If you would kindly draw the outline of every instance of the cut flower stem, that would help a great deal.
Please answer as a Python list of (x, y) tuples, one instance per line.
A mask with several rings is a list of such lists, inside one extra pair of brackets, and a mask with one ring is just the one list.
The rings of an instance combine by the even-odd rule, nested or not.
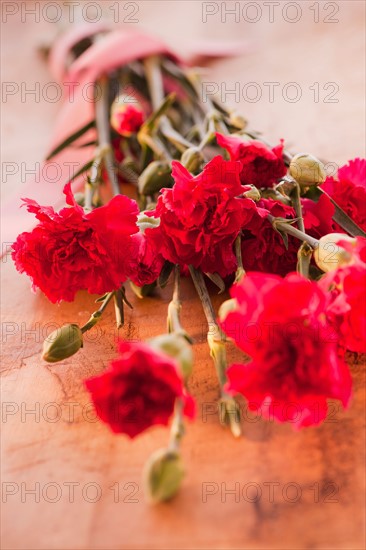
[(269, 214), (268, 213), (267, 218), (271, 223), (274, 229), (281, 232), (291, 235), (300, 240), (306, 242), (314, 249), (318, 247), (319, 241), (296, 228), (286, 221), (283, 221)]
[(201, 301), (208, 325), (207, 339), (210, 350), (210, 354), (213, 360), (220, 385), (221, 395), (221, 402), (225, 409), (224, 414), (220, 414), (220, 421), (224, 421), (229, 424), (233, 435), (238, 438), (241, 434), (240, 424), (237, 417), (232, 414), (234, 409), (237, 411), (235, 400), (225, 392), (224, 387), (227, 379), (226, 374), (227, 365), (226, 346), (226, 338), (224, 334), (221, 330), (216, 321), (216, 316), (213, 307), (202, 272), (191, 266), (189, 266), (190, 273), (198, 295)]
[[(191, 343), (192, 342), (188, 335), (181, 325), (180, 317), (180, 313), (182, 305), (180, 298), (180, 268), (177, 264), (174, 269), (174, 286), (172, 299), (168, 307), (168, 315), (167, 317), (168, 331), (179, 336), (182, 336)], [(185, 432), (183, 411), (184, 407), (184, 403), (182, 398), (178, 398), (176, 401), (173, 421), (170, 433), (170, 439), (168, 447), (168, 451), (178, 452), (182, 438)]]
[(92, 314), (88, 322), (82, 327), (81, 326), (81, 330), (83, 334), (95, 326), (100, 319), (107, 306), (114, 296), (115, 292), (113, 291), (108, 293), (107, 293), (104, 299), (100, 308)]
[(96, 115), (96, 124), (98, 136), (98, 140), (99, 148), (105, 151), (103, 156), (104, 160), (104, 164), (115, 196), (119, 195), (120, 193), (119, 185), (114, 162), (114, 156), (111, 144), (109, 114), (109, 80), (107, 76), (104, 76), (99, 79), (98, 83), (100, 91), (100, 98), (96, 99), (95, 103)]

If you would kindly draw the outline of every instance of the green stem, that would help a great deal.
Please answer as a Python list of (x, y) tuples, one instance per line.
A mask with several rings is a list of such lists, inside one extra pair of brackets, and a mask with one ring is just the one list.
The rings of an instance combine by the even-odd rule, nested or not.
[[(225, 336), (217, 324), (214, 311), (202, 273), (192, 266), (189, 266), (191, 276), (198, 294), (201, 300), (209, 328), (207, 339), (210, 350), (210, 354), (213, 360), (220, 385), (221, 396), (220, 421), (225, 424), (229, 425), (232, 433), (236, 438), (241, 436), (240, 416), (238, 408), (234, 398), (225, 392), (223, 388), (227, 380), (226, 373), (227, 366), (226, 347), (226, 340)], [(213, 334), (210, 329), (213, 329)]]
[(113, 297), (114, 297), (115, 292), (111, 292), (106, 295), (106, 296), (102, 303), (101, 307), (96, 311), (92, 314), (88, 322), (82, 327), (81, 328), (82, 333), (86, 332), (95, 326), (100, 319), (104, 311)]
[(104, 163), (114, 195), (119, 195), (120, 193), (118, 180), (115, 169), (114, 156), (111, 144), (110, 133), (110, 123), (109, 94), (109, 80), (107, 76), (103, 76), (98, 81), (98, 86), (101, 91), (101, 96), (96, 102), (96, 123), (99, 147), (104, 150)]
[(181, 325), (180, 318), (180, 313), (182, 305), (180, 299), (180, 271), (179, 266), (176, 265), (174, 269), (175, 269), (174, 278), (174, 287), (172, 299), (168, 306), (168, 313), (167, 317), (168, 331), (170, 333), (177, 333), (181, 334), (184, 331)]
[(216, 316), (213, 307), (202, 272), (196, 269), (192, 266), (189, 266), (190, 273), (198, 295), (201, 301), (208, 325), (208, 333), (207, 338), (210, 349), (210, 354), (213, 359), (221, 388), (221, 390), (226, 381), (226, 370), (227, 366), (226, 353), (226, 349), (225, 345), (226, 339), (224, 334), (221, 330), (216, 321)]
[(201, 80), (197, 74), (192, 74), (190, 78), (191, 83), (193, 86), (200, 101), (200, 105), (203, 111), (206, 115), (208, 122), (208, 131), (213, 132), (217, 131), (223, 134), (228, 134), (229, 132), (227, 127), (225, 123), (222, 119), (223, 118), (220, 113), (215, 107), (209, 96), (206, 97), (206, 102), (203, 102), (202, 97)]
[(306, 242), (303, 242), (298, 251), (298, 256), (297, 271), (302, 275), (307, 278), (309, 278), (309, 272), (311, 260), (313, 252), (313, 248)]
[[(302, 275), (307, 278), (309, 278), (309, 274), (310, 266), (313, 250), (308, 241), (304, 240), (298, 251), (298, 256), (297, 271)], [(290, 195), (291, 201), (296, 213), (298, 228), (302, 233), (306, 234), (304, 222), (301, 201), (300, 185), (294, 180), (294, 186)]]
[(239, 234), (236, 239), (235, 242), (235, 252), (237, 260), (238, 265), (235, 278), (235, 283), (238, 283), (246, 273), (243, 266), (242, 256), (241, 243), (241, 235)]
[(216, 325), (216, 318), (215, 314), (202, 273), (202, 272), (196, 269), (192, 266), (189, 266), (190, 273), (195, 287), (198, 295), (201, 301), (208, 325), (212, 324)]
[[(190, 340), (189, 336), (183, 328), (180, 321), (180, 313), (182, 305), (180, 298), (180, 267), (176, 264), (174, 275), (174, 284), (172, 300), (168, 307), (168, 329), (169, 333), (173, 333), (184, 336), (188, 340)], [(179, 450), (180, 444), (185, 432), (184, 420), (184, 416), (183, 412), (184, 408), (184, 403), (182, 398), (177, 398), (175, 404), (175, 409), (173, 421), (170, 433), (170, 441), (168, 447), (170, 451), (176, 452)]]
[(172, 452), (178, 452), (180, 447), (181, 441), (185, 433), (184, 416), (183, 412), (184, 408), (184, 403), (182, 398), (177, 398), (175, 405), (175, 409), (173, 421), (170, 432), (170, 438), (168, 446), (168, 450)]
[(305, 233), (294, 227), (288, 223), (280, 221), (272, 215), (268, 214), (267, 218), (271, 223), (274, 228), (275, 229), (293, 236), (299, 240), (307, 242), (314, 249), (318, 247), (319, 243), (317, 239), (313, 238)]
[[(164, 87), (161, 68), (160, 64), (160, 60), (158, 56), (151, 56), (144, 61), (146, 72), (146, 76), (150, 93), (151, 101), (154, 110), (159, 109), (164, 100)], [(192, 144), (173, 128), (168, 118), (164, 114), (159, 121), (158, 126), (165, 138), (173, 144), (180, 152), (184, 152), (187, 148), (191, 148)]]
[(299, 230), (305, 233), (305, 229), (301, 202), (300, 188), (299, 184), (295, 181), (294, 182), (294, 186), (290, 196), (294, 208), (296, 213), (297, 221)]
[(96, 152), (96, 156), (91, 168), (89, 180), (85, 185), (85, 191), (84, 208), (85, 212), (90, 212), (93, 208), (93, 197), (97, 187), (98, 182), (100, 178), (100, 174), (103, 157), (103, 150), (102, 152), (98, 146)]
[(180, 298), (180, 268), (177, 264), (174, 269), (175, 269), (174, 278), (174, 286), (172, 299), (168, 306), (167, 320), (167, 324), (168, 332), (183, 336), (190, 344), (192, 341), (188, 334), (181, 325), (180, 314), (182, 308), (182, 304)]
[(124, 289), (120, 289), (114, 292), (114, 297), (113, 295), (114, 300), (115, 314), (117, 330), (124, 326)]

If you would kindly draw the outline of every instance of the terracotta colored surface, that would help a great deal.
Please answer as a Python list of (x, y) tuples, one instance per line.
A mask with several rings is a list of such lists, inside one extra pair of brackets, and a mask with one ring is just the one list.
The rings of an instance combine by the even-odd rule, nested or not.
[[(143, 500), (140, 476), (142, 466), (150, 453), (166, 443), (168, 432), (158, 428), (132, 442), (112, 435), (105, 426), (94, 422), (82, 384), (83, 378), (102, 370), (114, 353), (115, 333), (112, 310), (108, 312), (77, 358), (51, 367), (40, 360), (43, 336), (57, 325), (70, 321), (83, 322), (94, 308), (93, 297), (81, 293), (76, 303), (53, 306), (40, 294), (31, 294), (27, 278), (17, 274), (9, 260), (2, 264), (2, 303), (3, 355), (1, 383), (2, 391), (2, 548), (31, 549), (121, 548), (132, 549), (192, 549), (201, 548), (292, 549), (319, 548), (360, 549), (364, 547), (364, 419), (365, 407), (364, 364), (353, 363), (354, 397), (350, 408), (345, 414), (335, 405), (323, 426), (295, 433), (290, 426), (282, 426), (243, 415), (244, 438), (236, 442), (211, 412), (219, 392), (205, 342), (204, 318), (189, 280), (183, 283), (183, 323), (195, 339), (196, 366), (189, 388), (198, 401), (198, 420), (188, 428), (183, 447), (187, 475), (180, 495), (170, 504), (151, 508)], [(244, 57), (217, 64), (204, 79), (210, 83), (245, 86), (247, 82), (281, 82), (280, 91), (288, 82), (299, 82), (304, 98), (294, 104), (275, 96), (273, 104), (264, 98), (256, 103), (241, 102), (240, 106), (255, 128), (261, 129), (270, 141), (284, 136), (295, 150), (308, 150), (338, 163), (364, 153), (364, 8), (363, 2), (339, 2), (338, 24), (313, 23), (314, 15), (302, 1), (303, 19), (292, 25), (278, 17), (272, 25), (264, 16), (257, 24), (230, 21), (222, 23), (217, 15), (202, 23), (202, 2), (141, 2), (139, 16), (141, 27), (156, 30), (180, 48), (190, 39), (243, 37), (249, 47)], [(42, 157), (58, 105), (30, 98), (23, 104), (19, 93), (4, 103), (2, 127), (3, 162), (23, 162), (29, 167)], [(2, 32), (3, 80), (44, 84), (52, 80), (34, 51), (37, 45), (53, 35), (52, 24), (25, 22), (10, 16)], [(134, 307), (120, 336), (140, 340), (165, 331), (165, 311), (172, 291), (170, 284), (161, 295), (143, 302), (131, 297)], [(315, 103), (313, 92), (308, 89), (317, 81), (322, 89), (329, 81), (339, 84), (338, 103)], [(4, 195), (20, 183), (19, 173), (1, 184)], [(238, 359), (239, 353), (230, 349), (230, 359)]]

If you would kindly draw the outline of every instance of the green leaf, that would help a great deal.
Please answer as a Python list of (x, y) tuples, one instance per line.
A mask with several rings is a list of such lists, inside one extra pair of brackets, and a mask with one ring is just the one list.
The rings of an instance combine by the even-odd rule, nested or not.
[(145, 122), (142, 126), (139, 133), (149, 133), (154, 130), (161, 117), (165, 115), (174, 102), (176, 98), (175, 92), (173, 92), (167, 96), (166, 96), (164, 100), (158, 109), (154, 112), (152, 114)]
[(92, 166), (95, 161), (95, 159), (92, 159), (85, 164), (69, 179), (67, 183), (74, 180), (83, 173), (89, 170)]
[(130, 282), (130, 286), (132, 290), (137, 297), (141, 299), (151, 295), (156, 287), (156, 283), (154, 283), (140, 287), (136, 285), (131, 281)]
[(276, 229), (276, 231), (279, 233), (283, 240), (286, 250), (288, 250), (288, 234), (280, 231), (280, 230)]
[(205, 273), (205, 274), (219, 289), (219, 294), (223, 293), (225, 290), (225, 283), (221, 277), (218, 273)]
[(321, 194), (325, 194), (330, 200), (335, 207), (335, 212), (333, 216), (333, 220), (337, 223), (349, 234), (354, 237), (360, 236), (362, 237), (366, 237), (366, 233), (346, 214), (328, 194), (323, 190), (318, 188), (319, 193), (318, 198), (319, 198)]
[(178, 81), (192, 101), (195, 103), (197, 102), (198, 96), (197, 92), (195, 88), (184, 72), (174, 63), (168, 59), (164, 59), (162, 66), (163, 71), (167, 74), (173, 78)]
[(131, 309), (133, 309), (133, 307), (132, 305), (127, 298), (126, 291), (123, 285), (120, 290), (123, 302), (124, 303)]
[(95, 300), (95, 303), (103, 302), (106, 298), (109, 293), (105, 293), (105, 294), (101, 296)]
[(85, 148), (93, 146), (97, 146), (98, 145), (97, 141), (93, 140), (92, 141), (86, 142), (82, 144), (79, 145), (75, 144), (71, 146), (78, 149), (82, 148)]
[(166, 261), (163, 267), (159, 277), (158, 280), (158, 284), (161, 289), (163, 289), (167, 284), (170, 276), (174, 268), (174, 264), (173, 264), (168, 261)]
[(75, 132), (67, 138), (53, 150), (51, 152), (47, 157), (46, 160), (48, 161), (49, 160), (58, 154), (64, 149), (73, 143), (91, 128), (95, 127), (96, 124), (94, 120), (92, 120), (87, 124), (80, 129)]
[(118, 289), (118, 290), (114, 292), (114, 300), (115, 314), (117, 330), (123, 327), (124, 323), (124, 287), (122, 291), (122, 289)]
[(277, 217), (273, 219), (272, 224), (274, 230), (279, 234), (280, 234), (283, 240), (286, 250), (288, 250), (288, 234), (277, 227), (277, 222), (284, 224), (292, 225), (299, 221), (299, 218), (289, 219), (284, 218), (280, 217)]

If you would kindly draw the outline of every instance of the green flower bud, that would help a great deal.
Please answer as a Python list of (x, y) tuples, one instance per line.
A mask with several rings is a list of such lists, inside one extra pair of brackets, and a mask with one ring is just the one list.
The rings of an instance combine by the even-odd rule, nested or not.
[(172, 334), (164, 334), (157, 337), (153, 338), (148, 341), (149, 345), (154, 349), (162, 352), (176, 360), (178, 362), (183, 378), (187, 379), (192, 372), (193, 364), (193, 351), (184, 334), (170, 333)]
[(51, 333), (44, 341), (42, 357), (45, 361), (52, 363), (64, 360), (78, 352), (81, 347), (83, 347), (83, 336), (80, 327), (76, 324), (67, 324)]
[(164, 161), (152, 161), (146, 168), (139, 177), (138, 184), (139, 192), (143, 195), (152, 195), (158, 192), (165, 187), (172, 187), (174, 181), (171, 175), (171, 167), (169, 163)]
[(244, 197), (249, 198), (256, 202), (258, 202), (260, 199), (261, 201), (261, 194), (259, 190), (254, 186), (251, 186), (251, 189), (243, 193)]
[(309, 154), (297, 154), (291, 161), (289, 170), (292, 177), (298, 182), (300, 186), (307, 187), (319, 185), (325, 181), (326, 175), (323, 164), (315, 157)]
[(332, 233), (320, 238), (318, 247), (314, 250), (314, 258), (317, 265), (323, 272), (328, 272), (339, 268), (352, 262), (352, 255), (338, 244), (341, 241), (346, 241), (356, 245), (357, 240), (345, 234), (337, 233)]
[(178, 491), (185, 473), (180, 455), (176, 452), (165, 449), (160, 449), (152, 455), (145, 465), (143, 473), (143, 481), (145, 493), (150, 502), (155, 503), (166, 501), (171, 499)]
[(201, 152), (198, 147), (191, 147), (186, 150), (183, 154), (181, 158), (181, 163), (186, 167), (189, 172), (194, 173), (199, 169), (201, 165), (204, 160)]

